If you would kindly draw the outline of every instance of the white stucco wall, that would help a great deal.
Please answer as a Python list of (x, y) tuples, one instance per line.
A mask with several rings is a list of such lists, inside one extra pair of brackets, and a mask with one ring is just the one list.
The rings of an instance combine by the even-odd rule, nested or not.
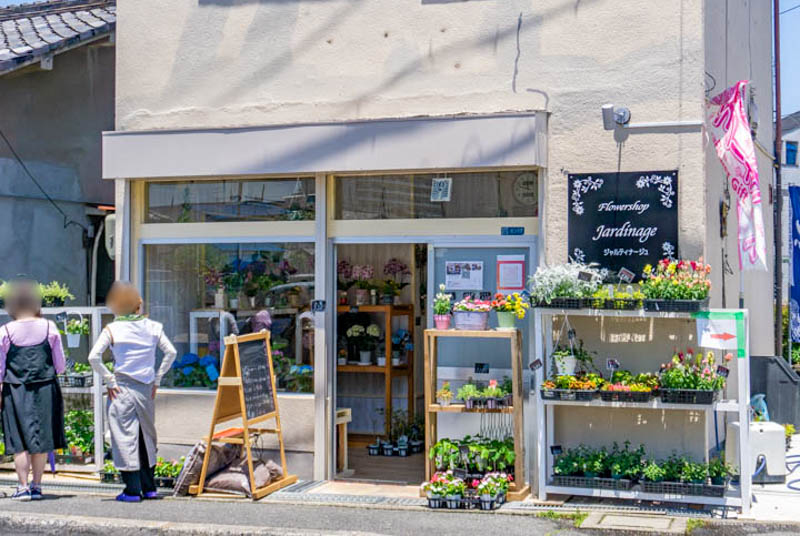
[[(740, 80), (751, 80), (754, 89), (759, 121), (757, 140), (763, 149), (756, 148), (766, 240), (767, 256), (770, 267), (769, 272), (746, 272), (744, 276), (745, 306), (750, 309), (751, 355), (774, 355), (773, 269), (774, 250), (773, 219), (774, 206), (770, 193), (770, 185), (773, 181), (772, 159), (764, 150), (771, 153), (773, 136), (772, 120), (771, 25), (771, 3), (754, 0), (737, 0), (722, 2), (707, 0), (705, 6), (706, 48), (706, 85), (710, 89), (709, 96), (713, 96)], [(705, 215), (707, 222), (704, 255), (714, 268), (713, 278), (712, 307), (722, 307), (722, 261), (719, 219), (719, 206), (726, 177), (709, 139), (706, 163), (706, 196)], [(739, 273), (738, 268), (736, 198), (732, 193), (730, 214), (728, 218), (726, 247), (728, 252), (728, 262), (734, 273), (725, 276), (726, 307), (738, 307)]]

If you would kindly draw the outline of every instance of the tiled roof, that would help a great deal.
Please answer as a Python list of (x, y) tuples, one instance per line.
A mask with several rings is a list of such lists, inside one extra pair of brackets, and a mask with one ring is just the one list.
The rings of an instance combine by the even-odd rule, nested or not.
[(800, 128), (800, 110), (791, 114), (782, 117), (782, 129), (783, 133), (787, 133), (795, 130)]
[(57, 53), (85, 42), (97, 39), (111, 33), (116, 25), (115, 0), (52, 0), (46, 2), (32, 3), (5, 8), (0, 8), (0, 75), (39, 60), (44, 55)]

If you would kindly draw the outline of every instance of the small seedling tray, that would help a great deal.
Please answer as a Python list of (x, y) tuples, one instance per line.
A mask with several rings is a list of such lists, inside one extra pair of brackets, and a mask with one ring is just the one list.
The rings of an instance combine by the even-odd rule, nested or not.
[(714, 403), (718, 396), (718, 391), (679, 389), (669, 389), (661, 387), (659, 391), (661, 399), (663, 403), (687, 404), (700, 405), (709, 405)]
[(542, 400), (580, 401), (591, 401), (597, 392), (596, 390), (581, 390), (559, 389), (540, 389), (540, 395)]

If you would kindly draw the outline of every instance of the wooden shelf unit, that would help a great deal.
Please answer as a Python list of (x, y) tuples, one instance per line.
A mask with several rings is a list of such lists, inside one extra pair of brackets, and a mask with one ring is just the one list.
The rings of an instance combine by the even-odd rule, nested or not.
[[(514, 469), (515, 482), (511, 484), (508, 494), (508, 500), (516, 501), (524, 499), (530, 492), (524, 471), (525, 459), (524, 452), (522, 382), (522, 335), (520, 330), (515, 328), (507, 330), (447, 330), (427, 329), (424, 333), (424, 384), (425, 406), (425, 479), (430, 480), (432, 473), (432, 464), (427, 454), (432, 446), (438, 439), (437, 413), (505, 413), (513, 415), (515, 460)], [(495, 409), (478, 408), (469, 410), (462, 404), (452, 404), (444, 407), (436, 403), (435, 394), (437, 390), (437, 366), (438, 340), (448, 338), (484, 338), (509, 340), (512, 375), (512, 406)]]
[(384, 397), (385, 401), (384, 424), (385, 434), (388, 439), (390, 433), (392, 409), (392, 395), (393, 377), (406, 377), (407, 393), (407, 404), (409, 420), (413, 419), (414, 411), (414, 383), (413, 379), (414, 361), (414, 350), (405, 351), (406, 362), (399, 366), (391, 366), (392, 344), (391, 340), (392, 330), (392, 320), (396, 317), (406, 317), (410, 340), (414, 341), (414, 305), (363, 305), (359, 306), (339, 305), (336, 313), (363, 313), (384, 314), (385, 351), (386, 361), (385, 366), (371, 365), (337, 365), (337, 373), (357, 373), (384, 374)]

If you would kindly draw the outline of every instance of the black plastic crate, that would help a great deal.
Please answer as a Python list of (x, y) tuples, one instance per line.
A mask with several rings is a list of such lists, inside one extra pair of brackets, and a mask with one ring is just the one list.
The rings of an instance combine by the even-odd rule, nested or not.
[[(669, 495), (683, 495), (706, 496), (720, 497), (724, 495), (725, 486), (710, 486), (705, 484), (676, 482), (649, 482), (645, 481), (643, 484), (643, 491), (650, 493), (655, 493)], [(706, 495), (706, 488), (714, 488), (713, 490), (709, 489), (707, 493), (719, 493), (718, 487), (722, 493), (721, 495)]]
[(166, 488), (174, 488), (175, 482), (175, 478), (171, 477), (155, 477), (154, 479), (157, 487)]
[(707, 484), (702, 486), (702, 495), (708, 497), (716, 497), (720, 498), (725, 496), (726, 485), (719, 485)]
[(647, 299), (644, 300), (644, 310), (651, 312), (683, 312), (690, 313), (708, 309), (709, 299), (707, 298), (703, 300), (677, 300)]
[(595, 390), (581, 390), (559, 389), (540, 389), (541, 397), (544, 400), (580, 401), (591, 401), (594, 397), (597, 391)]
[(630, 490), (633, 483), (631, 479), (622, 479), (590, 477), (554, 475), (552, 477), (552, 484), (556, 486), (567, 487), (574, 487), (594, 489), (601, 489), (623, 491)]
[(121, 474), (114, 472), (100, 472), (100, 478), (102, 483), (121, 483)]
[(597, 483), (596, 487), (600, 489), (626, 491), (631, 489), (633, 483), (632, 480), (628, 479), (600, 478), (593, 478)]
[(588, 306), (591, 299), (583, 298), (553, 298), (550, 303), (542, 302), (537, 302), (536, 307), (543, 308), (568, 309), (581, 309)]
[(74, 374), (76, 373), (68, 373), (66, 376), (68, 387), (75, 387), (79, 388), (90, 387), (93, 385), (93, 375), (90, 373)]
[(686, 404), (701, 405), (709, 405), (714, 403), (718, 395), (718, 391), (679, 389), (672, 389), (662, 388), (659, 390), (662, 403)]

